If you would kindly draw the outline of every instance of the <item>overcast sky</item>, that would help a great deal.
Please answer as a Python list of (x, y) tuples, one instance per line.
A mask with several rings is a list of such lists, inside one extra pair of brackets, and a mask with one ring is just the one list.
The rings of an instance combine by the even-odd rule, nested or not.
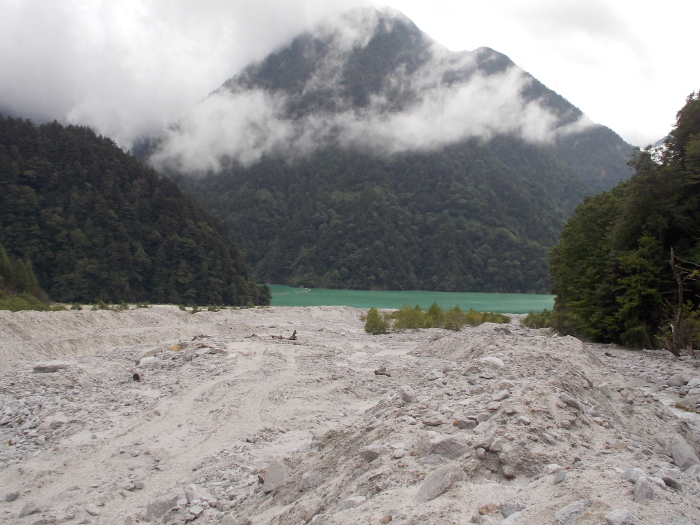
[(0, 0), (0, 111), (39, 121), (52, 120), (89, 125), (126, 147), (138, 136), (154, 133), (186, 114), (189, 109), (249, 62), (261, 58), (328, 15), (357, 5), (390, 6), (400, 10), (434, 39), (455, 51), (487, 46), (501, 52), (585, 112), (593, 121), (609, 126), (630, 143), (643, 146), (664, 136), (674, 124), (675, 114), (690, 93), (700, 88), (700, 73), (697, 56), (697, 26), (700, 15), (700, 3), (696, 0), (637, 1), (621, 0), (395, 0), (388, 2), (369, 0), (105, 0)]

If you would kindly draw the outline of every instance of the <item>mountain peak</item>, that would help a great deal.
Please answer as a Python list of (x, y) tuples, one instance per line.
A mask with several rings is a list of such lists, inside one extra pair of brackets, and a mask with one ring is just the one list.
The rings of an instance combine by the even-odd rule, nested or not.
[(574, 106), (526, 73), (503, 54), (485, 47), (471, 51), (453, 52), (437, 43), (397, 10), (354, 9), (303, 33), (261, 61), (250, 65), (228, 80), (165, 134), (152, 160), (156, 167), (188, 172), (217, 171), (234, 161), (249, 166), (269, 154), (292, 159), (302, 157), (328, 146), (386, 155), (411, 151), (432, 151), (469, 139), (488, 140), (497, 135), (512, 135), (536, 144), (552, 144), (560, 138), (590, 128), (593, 124)]

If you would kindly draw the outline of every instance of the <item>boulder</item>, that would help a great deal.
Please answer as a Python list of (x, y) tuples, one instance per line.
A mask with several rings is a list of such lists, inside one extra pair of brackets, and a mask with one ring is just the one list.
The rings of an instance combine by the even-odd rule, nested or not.
[(582, 499), (564, 507), (555, 513), (554, 525), (568, 525), (574, 522), (586, 509), (590, 504), (590, 500)]
[(424, 503), (433, 499), (439, 496), (452, 487), (457, 482), (465, 480), (465, 474), (461, 467), (457, 465), (447, 465), (436, 470), (429, 474), (417, 492), (416, 498), (419, 503)]
[(695, 465), (700, 464), (700, 460), (691, 446), (687, 443), (683, 437), (677, 434), (672, 438), (671, 445), (671, 456), (676, 464), (681, 467), (682, 470), (686, 470)]
[(167, 493), (161, 496), (155, 498), (148, 503), (146, 509), (146, 515), (147, 519), (160, 518), (164, 516), (171, 508), (177, 505), (178, 500), (187, 498), (185, 492), (182, 488), (173, 488)]
[(322, 480), (322, 476), (320, 472), (314, 471), (307, 471), (302, 474), (301, 483), (301, 487), (303, 491), (309, 490), (321, 484)]
[(605, 518), (607, 525), (635, 525), (638, 523), (637, 518), (626, 509), (615, 509), (606, 515)]
[(682, 386), (686, 384), (686, 379), (683, 375), (679, 374), (675, 374), (670, 377), (666, 382), (667, 386), (677, 387)]
[(272, 492), (281, 486), (286, 480), (289, 474), (289, 471), (283, 461), (274, 458), (268, 465), (265, 472), (264, 483), (262, 488), (264, 493), (268, 493)]
[(633, 493), (633, 498), (634, 502), (642, 502), (642, 501), (654, 499), (656, 494), (652, 483), (645, 477), (641, 477), (635, 485)]
[(21, 518), (41, 512), (41, 511), (38, 505), (35, 501), (29, 501), (24, 505), (20, 511), (19, 516)]
[(185, 488), (185, 492), (188, 503), (191, 504), (196, 500), (203, 502), (217, 501), (212, 495), (211, 495), (207, 489), (194, 484), (190, 484)]
[(430, 454), (435, 454), (453, 460), (458, 458), (467, 452), (467, 447), (457, 439), (450, 437), (442, 439), (432, 444), (430, 448)]
[(511, 515), (521, 511), (524, 507), (520, 503), (516, 501), (511, 499), (500, 503), (500, 510), (502, 514), (505, 518), (509, 517)]
[(416, 394), (414, 390), (411, 386), (407, 385), (403, 385), (398, 388), (401, 399), (406, 403), (414, 403), (417, 399)]
[(36, 373), (53, 373), (59, 370), (67, 368), (67, 363), (60, 361), (48, 361), (46, 362), (40, 362), (36, 363), (33, 367), (33, 371)]

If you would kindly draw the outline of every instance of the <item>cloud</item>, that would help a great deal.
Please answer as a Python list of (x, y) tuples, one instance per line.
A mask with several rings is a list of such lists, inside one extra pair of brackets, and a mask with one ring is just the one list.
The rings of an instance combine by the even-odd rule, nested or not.
[(362, 4), (362, 0), (259, 0), (252, 2), (221, 0), (64, 0), (54, 2), (42, 0), (0, 0), (0, 112), (41, 121), (55, 120), (92, 126), (127, 148), (139, 136), (158, 132), (181, 117), (186, 110), (250, 61), (260, 59), (305, 29), (332, 13)]
[[(477, 53), (452, 53), (431, 41), (425, 41), (430, 57), (422, 66), (410, 73), (401, 65), (387, 75), (379, 92), (372, 94), (367, 107), (357, 107), (343, 91), (341, 73), (353, 46), (366, 46), (378, 25), (377, 11), (373, 17), (363, 10), (361, 16), (345, 17), (334, 26), (324, 25), (315, 34), (331, 43), (329, 52), (319, 58), (314, 70), (299, 93), (245, 88), (235, 80), (200, 103), (176, 125), (163, 134), (158, 150), (150, 160), (157, 169), (166, 168), (188, 173), (216, 172), (232, 161), (247, 165), (259, 161), (264, 155), (279, 155), (289, 158), (303, 156), (330, 145), (382, 154), (393, 154), (406, 151), (429, 151), (470, 138), (489, 139), (498, 134), (515, 134), (530, 142), (543, 143), (552, 141), (557, 135), (578, 130), (593, 124), (584, 118), (566, 127), (561, 126), (559, 118), (535, 100), (525, 100), (522, 94), (532, 78), (515, 65), (498, 73), (487, 75), (477, 69)], [(303, 96), (313, 100), (316, 93), (333, 94), (333, 109), (317, 109), (296, 117), (288, 110)], [(453, 82), (446, 82), (445, 78), (460, 78)]]

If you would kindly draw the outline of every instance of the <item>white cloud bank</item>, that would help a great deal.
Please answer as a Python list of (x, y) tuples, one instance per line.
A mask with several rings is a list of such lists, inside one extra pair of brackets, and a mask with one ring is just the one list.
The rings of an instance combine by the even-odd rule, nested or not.
[[(363, 10), (317, 30), (317, 34), (332, 41), (331, 51), (323, 57), (303, 89), (304, 94), (319, 92), (335, 94), (335, 111), (308, 112), (298, 118), (291, 117), (288, 112), (293, 96), (279, 92), (243, 88), (234, 82), (230, 89), (221, 89), (198, 104), (181, 120), (164, 134), (158, 150), (151, 160), (155, 167), (195, 173), (220, 170), (227, 162), (236, 161), (248, 166), (266, 155), (278, 155), (291, 158), (309, 154), (320, 148), (332, 145), (384, 154), (421, 150), (432, 150), (470, 138), (488, 139), (499, 134), (514, 134), (528, 141), (542, 143), (552, 141), (556, 135), (584, 128), (591, 124), (585, 117), (571, 125), (562, 127), (557, 117), (535, 100), (526, 101), (521, 94), (531, 78), (515, 65), (498, 74), (484, 75), (475, 70), (476, 53), (452, 53), (434, 43), (429, 43), (432, 56), (422, 67), (409, 74), (401, 65), (387, 77), (380, 92), (371, 96), (369, 106), (355, 108), (343, 91), (340, 74), (347, 59), (347, 52), (355, 46), (366, 46), (378, 23), (377, 12), (370, 16)], [(410, 94), (415, 100), (400, 111), (391, 108), (397, 93)], [(450, 72), (464, 74), (467, 80), (447, 84), (443, 78)]]

